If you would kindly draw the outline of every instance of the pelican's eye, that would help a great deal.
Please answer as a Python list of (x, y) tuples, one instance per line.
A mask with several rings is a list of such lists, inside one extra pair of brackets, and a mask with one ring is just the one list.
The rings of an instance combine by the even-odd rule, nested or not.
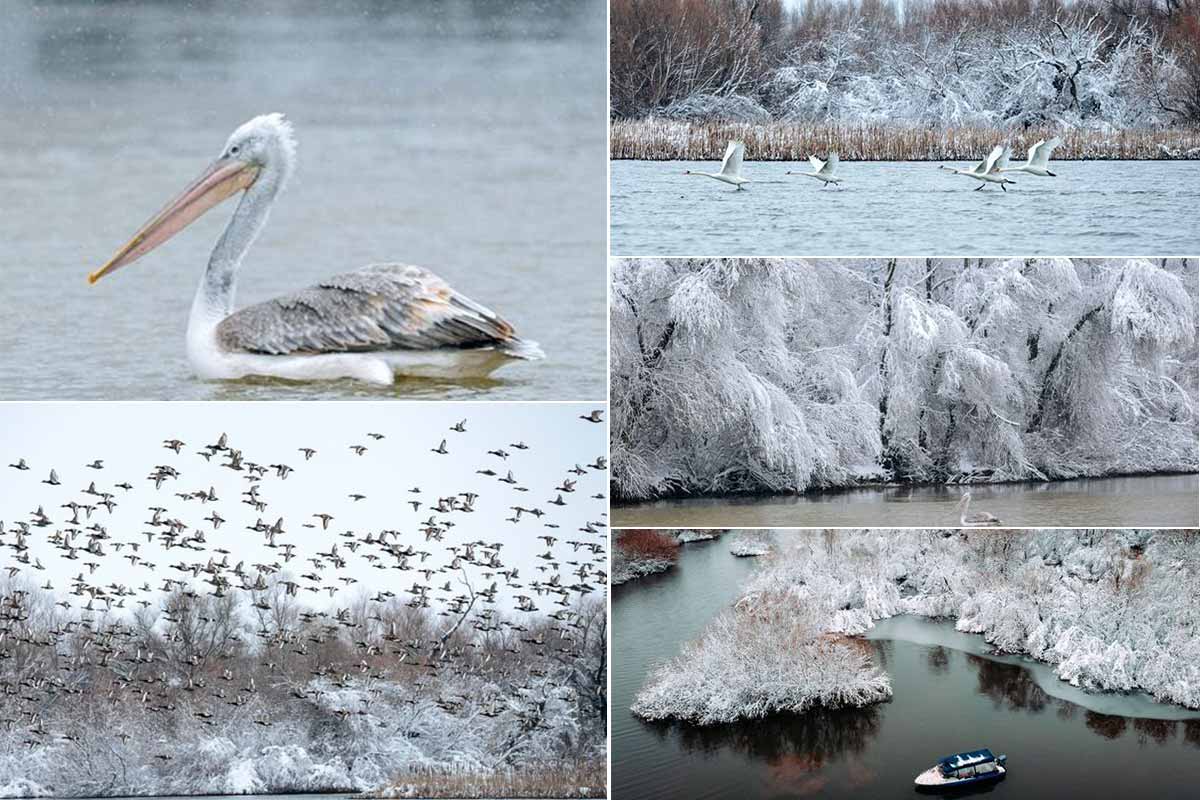
[(229, 150), (230, 155), (237, 155), (241, 148), (237, 145), (232, 145)]

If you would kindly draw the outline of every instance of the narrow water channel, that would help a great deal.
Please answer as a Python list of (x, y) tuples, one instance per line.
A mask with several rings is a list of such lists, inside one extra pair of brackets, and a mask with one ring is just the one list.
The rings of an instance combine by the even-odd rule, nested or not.
[(865, 709), (826, 711), (716, 727), (644, 723), (628, 711), (651, 666), (673, 658), (682, 642), (695, 637), (716, 612), (730, 603), (754, 566), (753, 559), (738, 559), (720, 542), (685, 546), (673, 571), (615, 588), (613, 598), (613, 796), (619, 798), (865, 798), (914, 797), (912, 778), (942, 755), (985, 746), (1009, 756), (1010, 775), (1003, 783), (983, 790), (998, 798), (1137, 797), (1195, 797), (1200, 781), (1200, 713), (1157, 704), (1146, 696), (1084, 695), (1052, 682), (1046, 666), (990, 656), (980, 638), (956, 633), (950, 624), (905, 618), (888, 622), (871, 635), (876, 657), (892, 678), (894, 699)]
[(783, 495), (671, 499), (613, 506), (614, 526), (628, 527), (958, 527), (960, 517), (958, 506), (963, 491), (971, 490), (971, 510), (984, 510), (1000, 518), (1006, 527), (1108, 527), (1125, 526), (1194, 527), (1200, 522), (1200, 475), (1155, 475), (1046, 482), (980, 485), (965, 487), (944, 485), (858, 489)]

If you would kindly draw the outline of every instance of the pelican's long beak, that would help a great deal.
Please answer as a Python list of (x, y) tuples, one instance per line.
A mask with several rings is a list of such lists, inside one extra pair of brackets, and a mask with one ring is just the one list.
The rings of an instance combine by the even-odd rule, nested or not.
[(88, 275), (89, 284), (93, 284), (102, 277), (142, 257), (170, 239), (205, 213), (238, 191), (249, 188), (258, 177), (259, 166), (238, 159), (220, 158), (214, 162), (194, 181), (137, 231), (131, 239), (102, 267)]

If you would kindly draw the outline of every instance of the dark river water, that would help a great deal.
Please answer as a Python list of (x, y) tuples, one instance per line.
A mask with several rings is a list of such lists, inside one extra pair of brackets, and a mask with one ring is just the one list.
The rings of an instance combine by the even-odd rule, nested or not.
[[(5, 0), (0, 26), (0, 270), (0, 395), (5, 399), (342, 399), (347, 397), (457, 399), (603, 399), (606, 389), (606, 4), (549, 0), (453, 0), (441, 3), (390, 3), (373, 0), (211, 0), (171, 3)], [(298, 168), (239, 275), (238, 306), (261, 301), (374, 262), (400, 262), (424, 266), (512, 322), (522, 336), (542, 343), (545, 361), (507, 365), (488, 380), (453, 383), (410, 379), (390, 388), (355, 383), (199, 382), (191, 373), (184, 351), (188, 310), (209, 254), (232, 212), (232, 202), (214, 210), (142, 261), (90, 287), (84, 279), (215, 157), (234, 128), (259, 113), (284, 111), (296, 126)]]
[(994, 484), (965, 487), (940, 485), (804, 493), (800, 495), (742, 496), (659, 500), (613, 507), (614, 526), (627, 527), (959, 527), (958, 506), (963, 491), (969, 488), (972, 496), (970, 509), (990, 512), (1008, 527), (1134, 526), (1195, 527), (1200, 516), (1200, 478), (1196, 475), (1156, 475), (1028, 483)]
[[(903, 638), (874, 639), (876, 657), (892, 678), (894, 699), (868, 708), (818, 712), (716, 727), (641, 722), (628, 710), (650, 667), (674, 657), (681, 643), (697, 636), (714, 614), (735, 599), (739, 587), (755, 567), (754, 560), (731, 557), (724, 543), (686, 544), (673, 571), (613, 588), (613, 796), (619, 798), (859, 798), (914, 797), (912, 778), (943, 755), (984, 746), (1009, 756), (1010, 776), (986, 792), (998, 798), (1195, 797), (1200, 780), (1200, 713), (1153, 703), (1148, 697), (1088, 696), (1048, 684), (1045, 665), (1012, 663), (983, 656), (979, 638), (956, 634), (950, 624), (903, 618), (884, 623), (876, 634)], [(1093, 708), (1065, 699), (1074, 696)]]
[(810, 170), (808, 163), (746, 161), (741, 174), (753, 181), (743, 192), (711, 179), (683, 174), (685, 170), (716, 172), (720, 162), (648, 161), (617, 160), (611, 163), (611, 248), (615, 256), (921, 256), (1054, 256), (1195, 255), (1200, 249), (1200, 229), (1195, 225), (1194, 210), (1200, 203), (1200, 161), (1074, 161), (1055, 164), (1056, 179), (1015, 174), (1018, 185), (1003, 192), (994, 184), (976, 193), (977, 181), (938, 170), (935, 162), (842, 162), (843, 187), (823, 189), (814, 179), (785, 175), (789, 171)]

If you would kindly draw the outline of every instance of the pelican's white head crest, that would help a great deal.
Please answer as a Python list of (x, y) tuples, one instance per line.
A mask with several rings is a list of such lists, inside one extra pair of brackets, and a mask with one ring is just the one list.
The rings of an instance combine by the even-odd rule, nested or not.
[(237, 128), (228, 139), (221, 154), (223, 157), (243, 160), (264, 168), (279, 167), (278, 188), (282, 188), (291, 176), (295, 166), (297, 147), (291, 122), (281, 113), (275, 112), (254, 117)]

